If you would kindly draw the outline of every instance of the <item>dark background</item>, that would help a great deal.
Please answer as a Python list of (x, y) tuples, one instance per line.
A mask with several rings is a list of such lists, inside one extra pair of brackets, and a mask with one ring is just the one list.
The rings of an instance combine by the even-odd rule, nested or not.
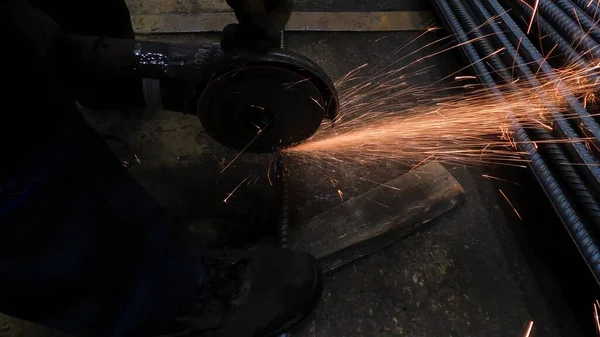
[[(521, 336), (529, 319), (535, 322), (534, 336), (591, 336), (595, 335), (592, 303), (599, 296), (598, 287), (540, 188), (526, 169), (499, 167), (468, 168), (454, 165), (445, 165), (465, 189), (467, 201), (462, 207), (438, 219), (426, 230), (411, 236), (382, 251), (343, 268), (328, 276), (323, 300), (312, 320), (298, 336)], [(101, 132), (121, 137), (129, 142), (141, 161), (133, 166), (133, 173), (169, 210), (192, 242), (199, 245), (251, 246), (265, 241), (272, 231), (266, 224), (274, 210), (272, 190), (265, 181), (270, 156), (243, 155), (231, 169), (219, 175), (221, 163), (232, 159), (235, 153), (220, 146), (203, 133), (196, 117), (161, 111), (128, 116), (113, 112), (94, 112), (86, 115)], [(318, 63), (335, 79), (363, 63), (379, 61), (419, 32), (392, 33), (305, 33), (289, 35), (289, 48), (307, 55)], [(291, 184), (295, 198), (296, 224), (341, 203), (337, 191), (315, 166), (294, 172)], [(325, 11), (431, 10), (427, 1), (368, 0), (296, 0), (298, 10)], [(225, 10), (224, 0), (190, 1), (129, 0), (132, 14), (155, 13), (193, 13)], [(391, 178), (389, 166), (381, 164), (362, 168), (337, 167), (336, 174), (347, 197), (361, 193), (374, 186), (353, 184), (363, 176), (376, 177), (382, 182)], [(415, 84), (431, 83), (465, 66), (459, 52), (448, 52), (416, 66), (435, 65), (433, 70), (412, 80)], [(179, 35), (140, 38), (182, 43), (200, 43), (216, 36)], [(446, 34), (441, 31), (414, 42), (407, 51), (414, 50)], [(226, 205), (222, 201), (237, 184), (249, 175), (253, 183), (243, 185)], [(521, 221), (498, 190), (503, 190), (520, 214)], [(481, 174), (488, 174), (510, 181), (488, 180)], [(432, 50), (425, 50), (414, 57), (424, 56)]]

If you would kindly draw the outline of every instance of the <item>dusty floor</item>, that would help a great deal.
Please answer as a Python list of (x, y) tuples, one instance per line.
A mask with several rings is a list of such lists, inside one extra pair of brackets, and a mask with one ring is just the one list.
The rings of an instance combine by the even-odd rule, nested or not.
[[(492, 170), (446, 166), (465, 188), (467, 199), (466, 205), (435, 221), (426, 231), (412, 236), (380, 252), (341, 269), (328, 277), (323, 300), (311, 322), (295, 336), (478, 336), (521, 336), (528, 321), (535, 320), (535, 336), (553, 336), (576, 337), (582, 335), (559, 291), (545, 260), (540, 260), (539, 250), (531, 247), (529, 228), (538, 228), (539, 222), (559, 228), (543, 198), (524, 170), (493, 170), (494, 174), (518, 182), (523, 186), (491, 181), (480, 176)], [(141, 162), (133, 165), (133, 173), (168, 209), (197, 244), (218, 244), (243, 245), (269, 232), (260, 226), (273, 210), (264, 176), (270, 158), (250, 155), (242, 157), (226, 174), (217, 174), (223, 162), (231, 159), (236, 153), (221, 147), (204, 134), (196, 117), (160, 111), (140, 115), (124, 116), (118, 113), (90, 113), (89, 118), (101, 132), (121, 137), (129, 142)], [(289, 47), (310, 57), (321, 65), (334, 79), (364, 63), (377, 61), (417, 33), (406, 32), (394, 34), (296, 34), (289, 37)], [(297, 221), (313, 216), (338, 204), (340, 200), (336, 189), (328, 188), (307, 177), (297, 177), (297, 193), (302, 201), (298, 207)], [(225, 10), (224, 1), (154, 0), (131, 0), (132, 13), (187, 13)], [(427, 8), (419, 1), (329, 1), (298, 1), (300, 10), (412, 10)], [(430, 72), (412, 80), (422, 83), (431, 83), (458, 68), (462, 61), (455, 53), (427, 60), (424, 64), (435, 66)], [(514, 200), (540, 200), (527, 209), (519, 208), (523, 220), (519, 219), (498, 192), (500, 187)], [(222, 203), (223, 198), (243, 178), (253, 174), (257, 176), (256, 184), (241, 189), (228, 205)], [(158, 39), (179, 43), (199, 43), (211, 38), (195, 36), (167, 36)], [(352, 177), (347, 177), (346, 189), (350, 196), (370, 187), (350, 185)], [(413, 50), (437, 37), (433, 36), (410, 45)], [(254, 209), (252, 218), (243, 215)], [(548, 214), (548, 219), (540, 219), (539, 214)], [(377, 172), (378, 168), (370, 167), (367, 172)], [(337, 173), (344, 176), (344, 167)]]

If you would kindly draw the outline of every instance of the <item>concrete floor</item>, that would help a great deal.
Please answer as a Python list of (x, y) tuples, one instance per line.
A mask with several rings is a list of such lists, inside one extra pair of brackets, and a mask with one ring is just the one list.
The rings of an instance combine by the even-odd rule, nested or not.
[[(583, 335), (567, 307), (546, 263), (533, 253), (523, 227), (541, 220), (535, 215), (552, 213), (525, 170), (513, 170), (446, 166), (465, 188), (467, 201), (463, 207), (440, 218), (426, 230), (344, 268), (328, 276), (323, 299), (312, 320), (295, 336), (462, 336), (521, 336), (529, 319), (535, 322), (535, 336), (579, 337)], [(261, 226), (273, 208), (264, 176), (270, 157), (246, 155), (224, 174), (217, 174), (223, 163), (233, 158), (236, 153), (222, 147), (204, 134), (196, 117), (171, 112), (159, 111), (125, 117), (118, 113), (88, 113), (88, 119), (103, 133), (117, 135), (128, 141), (141, 161), (133, 166), (132, 172), (173, 215), (195, 244), (242, 246), (255, 243), (270, 230)], [(376, 62), (417, 33), (411, 32), (389, 34), (298, 34), (290, 36), (289, 47), (310, 57), (322, 66), (335, 79), (352, 69), (367, 62)], [(297, 193), (303, 196), (296, 221), (302, 221), (340, 203), (337, 189), (314, 186), (314, 181), (300, 177)], [(423, 9), (424, 5), (416, 1), (331, 1), (299, 1), (299, 8), (305, 10), (393, 10)], [(130, 0), (132, 13), (222, 11), (225, 7), (212, 1), (178, 1)], [(461, 67), (462, 60), (455, 54), (451, 53), (427, 60), (418, 66), (433, 65), (432, 71), (411, 80), (417, 83), (431, 83)], [(519, 219), (498, 192), (501, 187), (511, 198), (539, 200), (526, 209), (519, 208), (523, 220)], [(255, 183), (240, 190), (228, 205), (220, 202), (241, 179), (253, 174), (257, 176)], [(212, 37), (180, 36), (148, 37), (178, 43), (200, 43)], [(494, 182), (480, 176), (489, 172), (522, 184)], [(349, 196), (359, 193), (370, 186), (355, 187), (350, 183), (356, 177), (349, 177), (346, 186)], [(419, 48), (437, 36), (429, 36), (412, 44), (410, 49)], [(379, 168), (369, 167), (357, 174), (373, 174)], [(319, 198), (314, 198), (313, 188), (319, 190)], [(340, 167), (337, 174), (344, 176), (344, 168)], [(547, 225), (557, 222), (551, 217)]]

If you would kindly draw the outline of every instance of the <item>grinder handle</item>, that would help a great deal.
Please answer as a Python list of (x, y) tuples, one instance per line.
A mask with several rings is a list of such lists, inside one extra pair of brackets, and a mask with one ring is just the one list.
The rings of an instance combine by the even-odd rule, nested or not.
[[(86, 36), (63, 33), (54, 43), (52, 53), (57, 59), (78, 97), (84, 105), (93, 108), (164, 108), (170, 110), (183, 111), (185, 107), (184, 102), (188, 93), (187, 86), (196, 79), (206, 75), (206, 66), (212, 63), (220, 51), (217, 45), (210, 45), (191, 47), (176, 46), (162, 43), (101, 37)], [(166, 82), (169, 87), (162, 90)]]
[(260, 31), (268, 37), (276, 41), (279, 37), (280, 31), (284, 29), (290, 19), (293, 8), (293, 0), (227, 0), (228, 5), (233, 8), (238, 22), (247, 29), (256, 29)]
[(281, 34), (291, 17), (293, 6), (293, 0), (227, 0), (228, 5), (233, 8), (239, 24), (232, 24), (225, 27), (222, 45), (224, 49), (229, 51), (239, 49), (261, 51), (265, 51), (270, 49), (279, 47)]

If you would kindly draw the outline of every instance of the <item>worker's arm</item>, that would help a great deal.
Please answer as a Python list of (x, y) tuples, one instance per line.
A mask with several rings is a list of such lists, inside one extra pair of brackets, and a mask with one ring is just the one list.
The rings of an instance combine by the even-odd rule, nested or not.
[[(61, 82), (57, 81), (56, 70), (49, 57), (49, 51), (56, 33), (59, 29), (55, 22), (39, 10), (29, 6), (27, 2), (22, 0), (7, 0), (2, 2), (0, 13), (0, 33), (4, 47), (0, 57), (2, 66), (3, 80), (10, 84), (4, 93), (3, 104), (16, 109), (12, 112), (27, 111), (36, 111), (42, 107), (58, 103), (58, 98), (62, 93)], [(12, 111), (8, 107), (4, 111)]]
[[(128, 11), (124, 14), (118, 11), (121, 0), (105, 1), (106, 8), (94, 14), (74, 13), (65, 8), (73, 0), (42, 1), (36, 0), (29, 3), (22, 0), (9, 0), (3, 6), (1, 27), (10, 42), (6, 44), (12, 54), (4, 56), (9, 60), (3, 64), (19, 64), (19, 69), (12, 69), (14, 81), (23, 83), (24, 87), (17, 89), (20, 94), (30, 92), (35, 95), (35, 88), (27, 88), (35, 83), (49, 83), (47, 91), (61, 89), (59, 95), (66, 100), (77, 101), (90, 108), (120, 108), (125, 109), (142, 108), (144, 104), (141, 94), (141, 79), (119, 75), (119, 79), (109, 76), (95, 76), (92, 72), (85, 74), (76, 70), (78, 62), (85, 57), (84, 53), (95, 48), (93, 44), (97, 39), (92, 38), (79, 46), (67, 40), (74, 34), (82, 36), (94, 34), (116, 38), (128, 39), (133, 37)], [(89, 17), (92, 23), (96, 14), (106, 22), (95, 25), (91, 25), (81, 18)], [(109, 15), (99, 15), (109, 10), (115, 12), (111, 20), (105, 20)], [(46, 12), (47, 11), (57, 16), (58, 21)], [(44, 88), (39, 88), (40, 95), (44, 94)], [(102, 6), (101, 2), (97, 2), (96, 7)], [(69, 29), (62, 29), (64, 24)]]
[[(114, 0), (105, 2), (107, 8), (113, 11), (115, 15), (99, 15), (95, 13), (88, 15), (73, 14), (68, 7), (73, 6), (75, 10), (82, 7), (71, 0), (60, 0), (50, 1), (32, 0), (29, 4), (22, 0), (10, 0), (11, 19), (6, 30), (14, 32), (21, 43), (27, 44), (24, 50), (36, 57), (38, 65), (52, 70), (55, 80), (63, 85), (68, 93), (75, 100), (90, 108), (115, 108), (132, 109), (144, 107), (141, 79), (131, 73), (123, 72), (114, 74), (109, 71), (94, 72), (80, 71), (79, 66), (91, 60), (97, 60), (97, 51), (105, 54), (109, 51), (97, 47), (101, 44), (99, 37), (105, 36), (122, 39), (124, 45), (131, 44), (132, 30), (128, 11), (123, 0)], [(291, 0), (230, 0), (240, 24), (234, 26), (232, 45), (245, 49), (266, 49), (278, 45), (279, 30), (283, 29), (291, 13)], [(132, 59), (132, 54), (123, 55), (109, 55), (106, 59), (111, 62)], [(92, 1), (91, 5), (100, 13), (108, 11), (101, 8), (102, 1)], [(113, 19), (94, 23), (93, 17), (105, 18), (109, 16)], [(99, 38), (76, 38), (95, 35)], [(129, 50), (125, 48), (116, 48), (117, 51)], [(81, 19), (89, 16), (89, 20)]]
[(293, 0), (227, 0), (227, 3), (234, 9), (236, 17), (239, 23), (227, 26), (224, 30), (225, 34), (222, 43), (224, 49), (228, 50), (238, 48), (254, 50), (266, 50), (271, 48), (280, 46), (280, 35), (290, 18), (293, 4)]
[(11, 43), (6, 47), (11, 48), (16, 52), (19, 48), (24, 55), (20, 56), (27, 58), (31, 57), (40, 62), (47, 61), (48, 51), (56, 34), (59, 30), (58, 25), (48, 16), (39, 10), (30, 6), (26, 1), (20, 0), (8, 0), (3, 4), (2, 13), (2, 29), (5, 35), (10, 36)]
[(84, 1), (78, 0), (28, 0), (30, 5), (39, 9), (53, 19), (63, 30), (71, 33), (89, 36), (102, 36), (114, 38), (133, 39), (134, 35), (133, 29), (128, 8), (124, 0), (88, 0)]
[(278, 40), (280, 35), (280, 31), (284, 29), (291, 16), (293, 4), (293, 0), (227, 0), (228, 5), (232, 7), (240, 24), (246, 27), (253, 27), (255, 31), (272, 39)]

